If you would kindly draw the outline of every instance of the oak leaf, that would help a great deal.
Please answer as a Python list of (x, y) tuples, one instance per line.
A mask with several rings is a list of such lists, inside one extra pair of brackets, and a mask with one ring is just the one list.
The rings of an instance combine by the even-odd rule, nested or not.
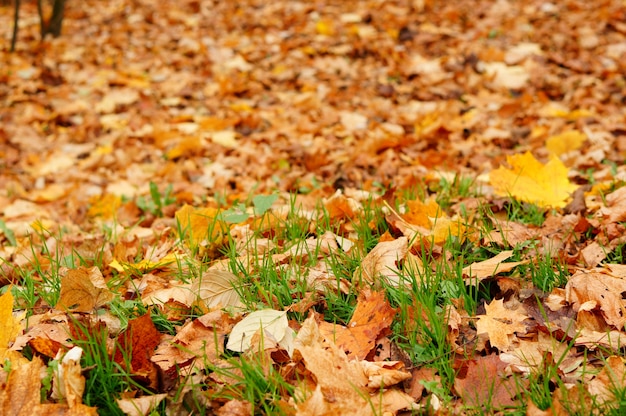
[(545, 165), (536, 160), (530, 152), (507, 157), (507, 162), (512, 168), (500, 167), (490, 173), (489, 178), (496, 194), (502, 196), (511, 196), (521, 201), (533, 203), (541, 207), (551, 207), (560, 208), (565, 206), (567, 200), (577, 187), (568, 180), (568, 170), (558, 158), (554, 156)]

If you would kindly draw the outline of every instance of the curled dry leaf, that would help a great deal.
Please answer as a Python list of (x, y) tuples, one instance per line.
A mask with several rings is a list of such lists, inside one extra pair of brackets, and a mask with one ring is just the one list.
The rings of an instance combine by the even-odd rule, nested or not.
[(381, 277), (393, 285), (397, 287), (400, 283), (398, 263), (404, 259), (408, 251), (408, 241), (407, 237), (401, 237), (393, 241), (379, 242), (363, 259), (359, 268), (355, 270), (353, 280), (358, 281), (361, 277), (365, 282), (372, 283), (378, 282)]

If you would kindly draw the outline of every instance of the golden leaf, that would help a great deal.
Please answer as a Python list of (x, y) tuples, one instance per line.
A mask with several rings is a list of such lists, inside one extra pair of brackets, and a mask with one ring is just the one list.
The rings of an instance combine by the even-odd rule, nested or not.
[(500, 167), (490, 173), (490, 182), (496, 194), (502, 196), (511, 196), (522, 201), (533, 203), (542, 207), (564, 207), (567, 200), (577, 187), (569, 182), (567, 175), (568, 171), (564, 165), (556, 156), (552, 156), (551, 160), (544, 165), (535, 159), (529, 151), (524, 154), (520, 154), (507, 157), (507, 161), (512, 168)]
[(10, 290), (9, 290), (0, 297), (0, 324), (2, 328), (0, 332), (0, 358), (4, 358), (10, 343), (12, 343), (21, 331), (21, 327), (19, 321), (14, 317), (12, 312), (13, 306), (13, 297)]
[(553, 155), (559, 156), (570, 151), (579, 149), (587, 138), (584, 134), (574, 130), (561, 133), (561, 134), (549, 137), (546, 141), (546, 147)]

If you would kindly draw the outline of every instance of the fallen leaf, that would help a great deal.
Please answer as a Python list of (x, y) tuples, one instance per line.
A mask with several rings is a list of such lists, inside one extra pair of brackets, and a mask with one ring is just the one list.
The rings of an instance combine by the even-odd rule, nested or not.
[(149, 386), (155, 387), (157, 383), (157, 375), (153, 367), (151, 360), (156, 348), (159, 344), (161, 339), (161, 335), (156, 328), (149, 313), (137, 318), (133, 319), (129, 321), (126, 330), (117, 337), (118, 346), (113, 357), (114, 361), (122, 366), (132, 373), (147, 378)]
[(607, 324), (621, 330), (626, 323), (626, 301), (623, 295), (626, 290), (626, 278), (615, 276), (602, 269), (596, 269), (591, 271), (581, 271), (570, 277), (565, 287), (566, 293), (566, 301), (571, 303), (575, 311), (578, 311), (582, 305), (588, 302), (595, 302)]
[(175, 380), (178, 370), (193, 364), (201, 368), (217, 361), (224, 350), (224, 341), (227, 333), (231, 332), (233, 325), (233, 320), (223, 311), (215, 310), (187, 323), (181, 328), (173, 339), (163, 340), (151, 358), (151, 361), (158, 365), (169, 378)]
[(117, 399), (116, 402), (121, 411), (130, 416), (142, 416), (152, 414), (161, 401), (167, 397), (167, 394), (163, 393), (164, 394), (157, 394), (133, 398), (127, 398)]
[(477, 315), (478, 319), (476, 323), (476, 330), (478, 335), (487, 333), (491, 345), (496, 348), (501, 352), (508, 351), (510, 344), (510, 336), (517, 332), (522, 333), (526, 333), (526, 326), (522, 322), (529, 317), (517, 310), (511, 310), (505, 307), (502, 299), (494, 300), (489, 304), (485, 305), (486, 315)]
[(2, 329), (0, 332), (0, 359), (4, 359), (10, 345), (22, 331), (19, 318), (18, 320), (13, 314), (13, 297), (10, 290), (7, 290), (7, 292), (0, 296), (0, 326)]
[(329, 342), (333, 342), (344, 351), (349, 359), (356, 359), (361, 360), (365, 358), (374, 347), (376, 340), (388, 330), (397, 311), (391, 307), (385, 297), (385, 292), (374, 292), (366, 291), (359, 298), (358, 302), (352, 317), (346, 327), (334, 324), (324, 323), (320, 324), (319, 330)]
[(90, 268), (82, 267), (67, 270), (65, 274), (61, 279), (61, 286), (59, 300), (54, 307), (59, 310), (79, 312), (90, 312), (102, 306), (111, 301), (114, 297), (113, 293), (109, 290), (99, 269), (95, 266)]
[(511, 196), (525, 202), (534, 203), (541, 207), (551, 207), (560, 208), (564, 207), (571, 194), (576, 190), (577, 186), (569, 182), (567, 174), (567, 169), (558, 158), (552, 157), (548, 163), (544, 165), (537, 161), (531, 153), (527, 153), (507, 157), (507, 161), (511, 168), (500, 167), (490, 173), (489, 178), (496, 194), (502, 196)]
[(518, 387), (514, 378), (508, 377), (503, 373), (506, 365), (494, 354), (484, 357), (479, 357), (468, 361), (466, 372), (463, 376), (457, 376), (454, 381), (454, 386), (459, 395), (462, 397), (464, 403), (473, 406), (480, 407), (489, 403), (490, 407), (497, 409), (505, 406), (509, 406), (514, 403), (512, 398), (517, 394)]
[(249, 351), (253, 337), (258, 331), (263, 331), (264, 336), (269, 337), (268, 342), (273, 341), (279, 344), (288, 334), (287, 330), (288, 326), (287, 315), (285, 311), (280, 311), (269, 309), (257, 311), (251, 313), (238, 323), (235, 326), (230, 334), (226, 348), (232, 351), (240, 352)]
[(586, 139), (586, 135), (576, 130), (567, 131), (558, 135), (549, 137), (546, 141), (546, 148), (553, 154), (557, 156), (579, 149)]
[(398, 286), (400, 281), (398, 264), (402, 261), (408, 252), (408, 239), (404, 236), (392, 241), (379, 242), (363, 259), (360, 266), (354, 273), (353, 280), (358, 281), (362, 278), (365, 282), (372, 283), (378, 282), (382, 278), (393, 285)]
[(466, 280), (466, 284), (470, 284), (474, 285), (486, 278), (494, 276), (500, 273), (504, 273), (509, 271), (521, 264), (526, 264), (528, 261), (512, 262), (504, 263), (504, 261), (513, 255), (513, 251), (509, 250), (507, 251), (503, 251), (491, 258), (480, 262), (476, 262), (463, 268), (462, 270), (463, 276)]
[(227, 308), (225, 307), (237, 308), (242, 305), (240, 297), (234, 284), (239, 280), (237, 276), (228, 271), (210, 269), (202, 274), (200, 278), (194, 280), (191, 286), (191, 295), (196, 297), (195, 301), (208, 311), (217, 308)]

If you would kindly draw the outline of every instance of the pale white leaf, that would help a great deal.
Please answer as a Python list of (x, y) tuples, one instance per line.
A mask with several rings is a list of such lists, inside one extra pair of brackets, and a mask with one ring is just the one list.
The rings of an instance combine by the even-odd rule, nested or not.
[(275, 340), (283, 340), (286, 334), (288, 326), (287, 313), (284, 311), (279, 311), (271, 309), (267, 309), (253, 312), (244, 318), (243, 320), (236, 324), (229, 336), (229, 339), (226, 348), (232, 351), (241, 352), (247, 351), (250, 347), (251, 341), (254, 335), (261, 330)]

